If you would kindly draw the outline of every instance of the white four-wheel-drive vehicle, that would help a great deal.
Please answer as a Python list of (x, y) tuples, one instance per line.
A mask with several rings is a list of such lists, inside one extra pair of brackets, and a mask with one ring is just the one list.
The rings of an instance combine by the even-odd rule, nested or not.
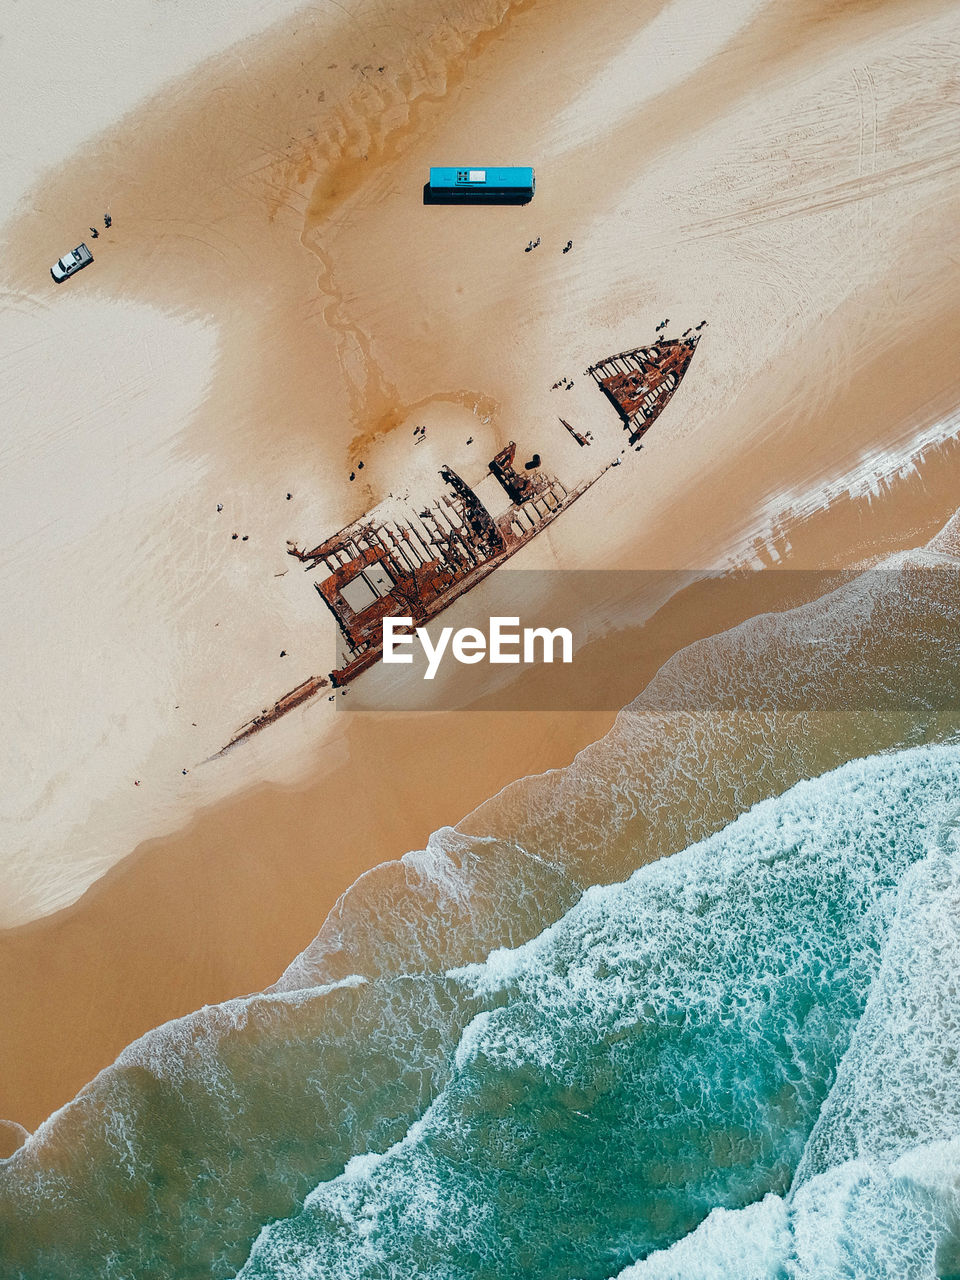
[(74, 274), (93, 261), (93, 256), (85, 243), (81, 243), (77, 248), (63, 256), (51, 268), (51, 274), (54, 280), (59, 283)]

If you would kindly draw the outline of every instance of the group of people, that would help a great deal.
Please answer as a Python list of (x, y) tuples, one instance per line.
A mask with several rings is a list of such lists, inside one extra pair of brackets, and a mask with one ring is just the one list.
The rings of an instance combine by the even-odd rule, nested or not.
[[(529, 253), (530, 252), (541, 244), (541, 237), (538, 236), (536, 240), (529, 242), (524, 251)], [(567, 241), (562, 250), (564, 254), (568, 253), (573, 247), (573, 242), (572, 239)]]
[[(112, 218), (110, 214), (106, 213), (104, 215), (104, 225), (107, 230), (112, 226)], [(91, 225), (89, 229), (92, 237), (95, 239), (99, 237), (99, 230)]]
[[(247, 541), (250, 536), (246, 534), (241, 536), (237, 532), (233, 532), (231, 536), (232, 540), (238, 540)], [(218, 502), (216, 510), (220, 514), (223, 510), (223, 504)], [(288, 499), (291, 495), (287, 495)]]
[(551, 390), (560, 388), (568, 390), (573, 388), (574, 384), (572, 380), (566, 377), (564, 377), (553, 384)]

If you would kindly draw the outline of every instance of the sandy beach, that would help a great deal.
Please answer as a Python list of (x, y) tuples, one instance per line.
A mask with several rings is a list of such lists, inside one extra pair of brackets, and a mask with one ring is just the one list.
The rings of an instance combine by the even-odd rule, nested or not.
[[(954, 134), (958, 22), (946, 4), (732, 3), (719, 16), (698, 0), (646, 5), (513, 4), (359, 6), (351, 12), (258, 8), (247, 31), (201, 30), (82, 138), (20, 166), (22, 197), (3, 230), (4, 491), (0, 580), (11, 608), (1, 642), (10, 733), (3, 744), (2, 961), (6, 1029), (0, 1071), (0, 1115), (32, 1128), (142, 1031), (189, 1009), (268, 984), (309, 940), (338, 896), (365, 869), (416, 846), (516, 777), (563, 764), (609, 725), (611, 713), (459, 713), (421, 719), (351, 715), (321, 696), (238, 750), (204, 764), (252, 714), (333, 661), (334, 626), (285, 543), (311, 544), (446, 460), (466, 471), (511, 439), (549, 458), (558, 412), (615, 440), (620, 429), (582, 369), (603, 355), (647, 341), (665, 316), (674, 332), (710, 321), (690, 373), (638, 456), (593, 490), (522, 556), (524, 568), (701, 570), (736, 564), (845, 565), (924, 540), (955, 510), (960, 266), (950, 248), (959, 186)], [(538, 196), (526, 208), (425, 209), (420, 194), (429, 163), (466, 156), (534, 163)], [(687, 611), (658, 637), (610, 638), (630, 659), (635, 693), (673, 649), (732, 621)], [(97, 223), (94, 266), (58, 290), (47, 269)]]
[[(30, 1129), (65, 1102), (133, 1039), (170, 1018), (272, 983), (361, 871), (424, 845), (430, 833), (459, 819), (515, 778), (562, 766), (610, 727), (612, 712), (532, 712), (468, 710), (439, 716), (354, 714), (344, 717), (335, 765), (318, 761), (314, 776), (293, 785), (264, 784), (212, 806), (180, 832), (145, 843), (95, 883), (73, 907), (0, 934), (0, 962), (7, 1018), (19, 1033), (0, 1044), (0, 1069), (7, 1112)], [(887, 553), (920, 545), (936, 532), (954, 511), (960, 466), (960, 447), (955, 443), (928, 455), (913, 476), (893, 480), (881, 497), (842, 500), (781, 526), (776, 553), (780, 571), (869, 563)], [(625, 702), (680, 648), (765, 609), (788, 608), (817, 593), (817, 576), (773, 571), (739, 598), (693, 584), (646, 624), (600, 638), (590, 671), (617, 666), (627, 671), (620, 693)], [(329, 823), (331, 796), (337, 796), (337, 822)]]

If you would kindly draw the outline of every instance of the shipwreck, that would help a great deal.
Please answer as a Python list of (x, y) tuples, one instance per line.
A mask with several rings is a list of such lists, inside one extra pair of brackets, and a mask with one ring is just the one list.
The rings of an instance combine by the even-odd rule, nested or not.
[[(304, 549), (288, 543), (288, 552), (310, 572), (323, 571), (313, 585), (336, 621), (340, 642), (338, 665), (328, 676), (334, 687), (343, 687), (381, 659), (384, 617), (411, 617), (414, 626), (424, 626), (530, 542), (621, 461), (622, 447), (575, 482), (562, 480), (542, 467), (539, 453), (518, 468), (516, 443), (511, 441), (490, 460), (481, 479), (470, 484), (451, 466), (440, 467), (441, 491), (424, 503), (414, 505), (392, 497), (314, 546)], [(615, 409), (634, 449), (669, 403), (691, 363), (705, 321), (679, 339), (659, 338), (649, 345), (604, 358), (586, 370)], [(325, 678), (311, 677), (238, 732), (228, 747), (256, 732), (327, 685)], [(581, 448), (594, 450), (593, 433), (582, 432), (560, 417), (564, 432)]]
[(608, 357), (587, 370), (616, 409), (628, 431), (630, 445), (636, 445), (669, 402), (688, 368), (699, 338), (696, 334), (688, 338), (662, 341), (649, 348), (639, 348)]

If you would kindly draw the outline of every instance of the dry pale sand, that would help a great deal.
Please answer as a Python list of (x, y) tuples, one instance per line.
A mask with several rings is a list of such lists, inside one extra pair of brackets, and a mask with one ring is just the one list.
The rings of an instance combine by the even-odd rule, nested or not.
[[(323, 697), (215, 764), (201, 765), (259, 707), (332, 662), (333, 631), (307, 579), (284, 554), (285, 539), (314, 540), (447, 459), (468, 471), (510, 437), (552, 462), (558, 411), (616, 442), (619, 428), (585, 379), (568, 395), (548, 388), (603, 354), (645, 341), (665, 315), (676, 332), (705, 317), (711, 322), (687, 379), (640, 456), (608, 477), (519, 559), (528, 567), (708, 567), (736, 559), (845, 564), (870, 547), (918, 542), (951, 511), (958, 393), (955, 130), (958, 24), (947, 4), (730, 3), (678, 0), (666, 5), (527, 3), (372, 6), (300, 13), (166, 85), (32, 187), (5, 231), (4, 388), (14, 430), (5, 433), (2, 583), (12, 609), (2, 644), (10, 734), (4, 746), (4, 921), (5, 1022), (0, 1113), (33, 1125), (138, 1032), (189, 1007), (268, 982), (315, 931), (331, 902), (362, 869), (418, 843), (515, 775), (560, 763), (603, 728), (605, 716), (503, 717), (466, 713), (418, 722), (339, 715)], [(423, 209), (419, 195), (429, 162), (461, 159), (533, 161), (539, 193), (526, 209)], [(45, 271), (107, 207), (115, 226), (95, 243), (96, 264), (58, 291)], [(634, 655), (638, 689), (661, 654), (722, 619), (697, 617)], [(809, 516), (827, 498), (909, 469), (871, 516), (867, 499)], [(412, 423), (429, 423), (427, 448), (412, 450)], [(119, 867), (137, 844), (183, 827)]]

